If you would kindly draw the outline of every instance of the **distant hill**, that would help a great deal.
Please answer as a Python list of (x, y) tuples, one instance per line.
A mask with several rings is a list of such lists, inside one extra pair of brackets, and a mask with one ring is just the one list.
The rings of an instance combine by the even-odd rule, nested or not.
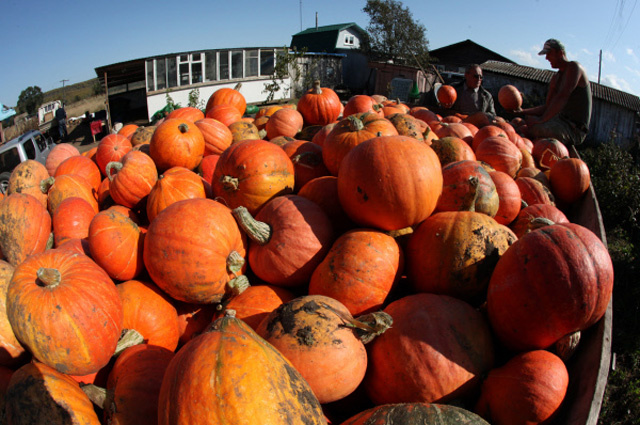
[[(102, 87), (100, 85), (98, 78), (94, 78), (86, 81), (64, 86), (64, 95), (67, 104), (75, 103), (84, 99), (103, 93)], [(54, 100), (63, 100), (63, 88), (61, 87), (43, 93), (44, 96), (43, 103)]]

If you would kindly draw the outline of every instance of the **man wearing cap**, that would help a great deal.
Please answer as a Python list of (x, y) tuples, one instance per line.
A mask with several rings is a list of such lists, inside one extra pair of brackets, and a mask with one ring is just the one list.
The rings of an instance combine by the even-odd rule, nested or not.
[(559, 70), (552, 78), (550, 82), (545, 104), (535, 107), (516, 111), (524, 114), (528, 129), (528, 134), (531, 139), (536, 139), (549, 137), (558, 139), (567, 145), (578, 145), (583, 142), (588, 132), (590, 122), (592, 105), (592, 96), (588, 77), (583, 67), (576, 61), (568, 61), (564, 45), (555, 39), (548, 39), (539, 54), (545, 56), (552, 68)]

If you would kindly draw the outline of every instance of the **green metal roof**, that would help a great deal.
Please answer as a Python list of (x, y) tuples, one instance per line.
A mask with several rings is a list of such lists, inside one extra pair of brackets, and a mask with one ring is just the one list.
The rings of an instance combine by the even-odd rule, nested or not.
[(293, 35), (290, 47), (300, 50), (304, 48), (309, 52), (324, 52), (331, 53), (335, 52), (339, 33), (342, 30), (350, 28), (362, 34), (367, 34), (364, 30), (356, 24), (352, 22), (350, 23), (337, 24), (310, 28)]
[(352, 27), (356, 27), (362, 33), (366, 32), (363, 29), (353, 22), (349, 22), (351, 23), (346, 23), (329, 25), (316, 27), (312, 27), (297, 33), (292, 36), (294, 36), (312, 33), (325, 32), (333, 32)]

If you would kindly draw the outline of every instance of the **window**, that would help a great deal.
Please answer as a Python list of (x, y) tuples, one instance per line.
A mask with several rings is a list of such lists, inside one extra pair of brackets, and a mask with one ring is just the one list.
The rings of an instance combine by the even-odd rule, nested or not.
[(156, 68), (156, 90), (164, 90), (167, 86), (166, 63), (166, 61), (163, 57), (162, 59), (157, 59), (155, 64)]
[(259, 57), (258, 50), (246, 50), (245, 53), (245, 77), (253, 77), (259, 75)]
[(35, 160), (36, 156), (36, 148), (34, 142), (30, 139), (26, 141), (23, 145), (26, 155), (27, 159)]
[(274, 71), (274, 52), (271, 50), (264, 50), (260, 52), (260, 75), (273, 75)]
[(207, 52), (205, 55), (205, 81), (215, 81), (216, 79), (217, 71), (216, 67), (217, 59), (216, 61), (217, 52)]
[(231, 60), (232, 78), (243, 78), (243, 51), (231, 51)]
[(219, 63), (219, 79), (222, 80), (229, 79), (229, 51), (222, 51), (220, 52)]
[(12, 170), (21, 163), (17, 147), (15, 147), (0, 154), (0, 169), (6, 171), (10, 171)]
[(44, 151), (47, 147), (47, 144), (46, 140), (42, 134), (36, 134), (34, 137), (34, 139), (40, 151)]
[(177, 61), (176, 57), (170, 57), (166, 59), (167, 73), (167, 84), (169, 88), (176, 87), (178, 83), (177, 76)]
[(146, 73), (147, 87), (147, 91), (153, 91), (155, 90), (154, 79), (154, 60), (147, 60), (146, 63)]
[(354, 45), (354, 36), (352, 35), (345, 35), (344, 44), (347, 45)]

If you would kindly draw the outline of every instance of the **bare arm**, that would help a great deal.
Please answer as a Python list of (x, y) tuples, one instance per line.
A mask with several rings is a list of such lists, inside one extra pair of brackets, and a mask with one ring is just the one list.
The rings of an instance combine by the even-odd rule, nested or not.
[(566, 69), (565, 74), (556, 88), (555, 92), (551, 97), (547, 99), (546, 108), (540, 120), (544, 122), (550, 119), (560, 113), (566, 105), (571, 94), (578, 85), (582, 74), (579, 64), (575, 62), (570, 62)]

